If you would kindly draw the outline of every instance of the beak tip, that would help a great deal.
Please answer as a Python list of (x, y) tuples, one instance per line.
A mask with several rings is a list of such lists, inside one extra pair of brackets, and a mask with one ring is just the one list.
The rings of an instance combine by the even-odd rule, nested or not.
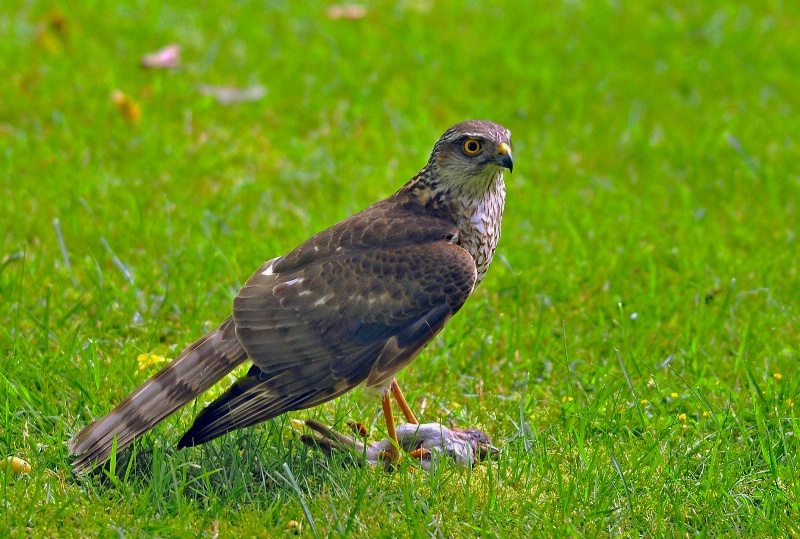
[(506, 154), (501, 158), (500, 163), (501, 165), (509, 170), (509, 173), (513, 173), (513, 159), (511, 155), (512, 154)]
[(505, 142), (501, 142), (497, 150), (496, 161), (503, 167), (509, 169), (509, 173), (513, 173), (513, 160), (511, 148), (509, 144)]

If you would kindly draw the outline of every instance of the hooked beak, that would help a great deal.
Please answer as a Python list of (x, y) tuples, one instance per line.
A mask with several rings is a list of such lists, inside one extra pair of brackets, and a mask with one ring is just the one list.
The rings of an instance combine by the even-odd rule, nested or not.
[(495, 158), (496, 162), (505, 168), (509, 169), (509, 172), (513, 172), (513, 161), (511, 148), (508, 143), (502, 142), (498, 147), (497, 154)]

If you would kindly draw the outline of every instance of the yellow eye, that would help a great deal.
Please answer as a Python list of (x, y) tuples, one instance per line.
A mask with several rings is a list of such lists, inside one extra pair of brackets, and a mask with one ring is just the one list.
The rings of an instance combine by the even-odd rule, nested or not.
[(482, 150), (482, 146), (481, 142), (475, 139), (471, 138), (464, 141), (463, 148), (464, 152), (468, 155), (475, 155)]

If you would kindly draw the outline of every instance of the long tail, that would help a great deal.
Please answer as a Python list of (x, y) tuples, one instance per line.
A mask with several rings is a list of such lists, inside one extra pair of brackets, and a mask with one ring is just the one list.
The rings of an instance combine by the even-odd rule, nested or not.
[(78, 432), (69, 442), (70, 452), (77, 457), (73, 464), (73, 472), (85, 473), (106, 461), (111, 454), (115, 438), (118, 451), (130, 444), (135, 438), (146, 432), (211, 386), (244, 361), (247, 357), (235, 334), (233, 319), (229, 318), (217, 328), (185, 349), (181, 355), (145, 382), (108, 414)]

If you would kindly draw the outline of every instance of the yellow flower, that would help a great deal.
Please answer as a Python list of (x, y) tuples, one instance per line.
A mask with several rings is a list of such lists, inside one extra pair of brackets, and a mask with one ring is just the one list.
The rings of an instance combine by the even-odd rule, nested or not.
[(781, 380), (782, 378), (782, 374), (780, 373), (774, 373), (773, 376), (776, 380)]
[(678, 416), (678, 420), (681, 421), (686, 421), (687, 419), (687, 415), (684, 413), (682, 413)]
[(561, 398), (563, 403), (567, 402), (571, 402), (574, 400), (573, 397), (569, 396), (565, 396)]
[(138, 355), (137, 359), (139, 364), (138, 369), (139, 371), (143, 371), (159, 364), (169, 361), (169, 359), (155, 354), (148, 354), (143, 353)]
[(285, 527), (285, 532), (289, 532), (295, 534), (300, 534), (302, 530), (302, 525), (299, 521), (295, 520), (289, 520)]
[(670, 395), (671, 398), (676, 398), (680, 395), (676, 392), (672, 392)]
[(641, 405), (645, 405), (649, 404), (649, 401), (646, 399), (642, 399), (640, 402)]
[(703, 412), (703, 417), (709, 417), (713, 414), (711, 412), (706, 410), (706, 411)]

